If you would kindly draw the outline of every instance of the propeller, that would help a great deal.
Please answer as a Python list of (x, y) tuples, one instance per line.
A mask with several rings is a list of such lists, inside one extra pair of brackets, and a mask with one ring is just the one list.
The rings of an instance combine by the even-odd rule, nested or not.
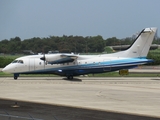
[(45, 66), (46, 60), (45, 54), (44, 52), (43, 57), (39, 58), (44, 61), (43, 65), (44, 63), (44, 68), (45, 70)]
[(43, 53), (43, 57), (39, 58), (45, 62), (46, 60), (44, 47), (42, 49)]
[(46, 60), (45, 54), (43, 54), (43, 57), (39, 58), (44, 61)]

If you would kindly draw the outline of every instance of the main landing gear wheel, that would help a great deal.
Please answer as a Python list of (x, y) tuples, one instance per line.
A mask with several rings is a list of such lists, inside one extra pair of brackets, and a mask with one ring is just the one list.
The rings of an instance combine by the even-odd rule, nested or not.
[(67, 78), (68, 80), (72, 80), (74, 78), (72, 77), (74, 76), (71, 75), (67, 76)]

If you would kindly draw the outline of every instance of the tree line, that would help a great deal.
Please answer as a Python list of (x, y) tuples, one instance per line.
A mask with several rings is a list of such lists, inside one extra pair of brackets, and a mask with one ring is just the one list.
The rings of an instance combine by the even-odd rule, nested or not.
[[(92, 36), (87, 37), (77, 36), (68, 36), (64, 35), (61, 37), (55, 36), (51, 36), (46, 38), (42, 38), (36, 37), (28, 39), (22, 40), (21, 41), (20, 37), (11, 38), (10, 40), (5, 39), (0, 41), (0, 53), (9, 54), (23, 54), (24, 52), (25, 51), (30, 50), (34, 52), (35, 54), (40, 53), (48, 53), (48, 51), (58, 51), (64, 53), (68, 53), (72, 52), (77, 53), (96, 53), (109, 52), (113, 52), (108, 46), (127, 45), (131, 45), (134, 40), (133, 38), (127, 37), (129, 38), (119, 39), (115, 37), (104, 39), (100, 35), (91, 37)], [(149, 59), (153, 59), (156, 61), (150, 65), (159, 65), (160, 63), (160, 55), (159, 50), (149, 51), (148, 57)], [(5, 66), (15, 59), (16, 58), (10, 58), (1, 56), (0, 59), (0, 67), (4, 67)], [(159, 44), (160, 38), (156, 38), (155, 40), (154, 38), (153, 44)]]
[[(20, 37), (11, 38), (10, 40), (5, 39), (0, 41), (0, 53), (9, 54), (14, 54), (16, 53), (21, 54), (26, 50), (30, 50), (34, 52), (35, 54), (40, 53), (46, 53), (49, 51), (58, 51), (64, 53), (68, 53), (72, 52), (77, 53), (100, 53), (105, 51), (106, 50), (106, 46), (125, 45), (130, 45), (134, 40), (131, 38), (117, 39), (119, 38), (114, 37), (106, 39), (103, 39), (103, 37), (99, 35), (95, 36), (81, 37), (83, 36), (68, 36), (64, 35), (60, 37), (58, 36), (52, 36), (45, 38), (34, 37), (29, 39), (21, 40)], [(159, 37), (158, 39), (154, 40), (153, 44), (154, 43), (158, 43), (158, 42), (160, 39)]]

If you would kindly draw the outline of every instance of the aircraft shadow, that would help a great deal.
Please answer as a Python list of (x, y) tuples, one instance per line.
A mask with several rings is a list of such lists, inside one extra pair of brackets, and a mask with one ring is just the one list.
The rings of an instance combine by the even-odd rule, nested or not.
[(63, 78), (63, 80), (76, 82), (82, 82), (82, 80), (78, 78), (73, 78), (72, 80), (66, 79), (68, 78)]
[(160, 78), (154, 78), (156, 79), (152, 79), (150, 80), (160, 81)]
[[(0, 120), (12, 120), (10, 119), (19, 120), (15, 118), (20, 118), (21, 120), (25, 118), (25, 119), (44, 120), (75, 120), (76, 117), (76, 120), (119, 120), (159, 120), (160, 118), (156, 117), (141, 115), (132, 114), (120, 112), (105, 110), (106, 111), (87, 108), (83, 108), (73, 107), (68, 105), (62, 106), (64, 105), (50, 104), (42, 104), (34, 102), (28, 102), (20, 100), (21, 101), (16, 100), (6, 99), (0, 98)], [(34, 117), (34, 118), (32, 117), (33, 115)]]

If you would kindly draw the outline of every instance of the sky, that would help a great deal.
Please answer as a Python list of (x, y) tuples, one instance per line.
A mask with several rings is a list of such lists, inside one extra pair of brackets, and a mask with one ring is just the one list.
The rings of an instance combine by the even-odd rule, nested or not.
[[(113, 37), (116, 37), (120, 39), (124, 38), (129, 37), (147, 27), (155, 27), (160, 28), (160, 14), (159, 16), (160, 8), (160, 0), (0, 0), (0, 40), (8, 39), (16, 37), (16, 36), (21, 38), (21, 40), (28, 39), (35, 37), (41, 37), (39, 38), (54, 36), (61, 36), (65, 35), (70, 36), (70, 35), (77, 36), (84, 36), (82, 37), (90, 36), (94, 36), (101, 35), (105, 39)], [(158, 30), (158, 36), (160, 35)]]

